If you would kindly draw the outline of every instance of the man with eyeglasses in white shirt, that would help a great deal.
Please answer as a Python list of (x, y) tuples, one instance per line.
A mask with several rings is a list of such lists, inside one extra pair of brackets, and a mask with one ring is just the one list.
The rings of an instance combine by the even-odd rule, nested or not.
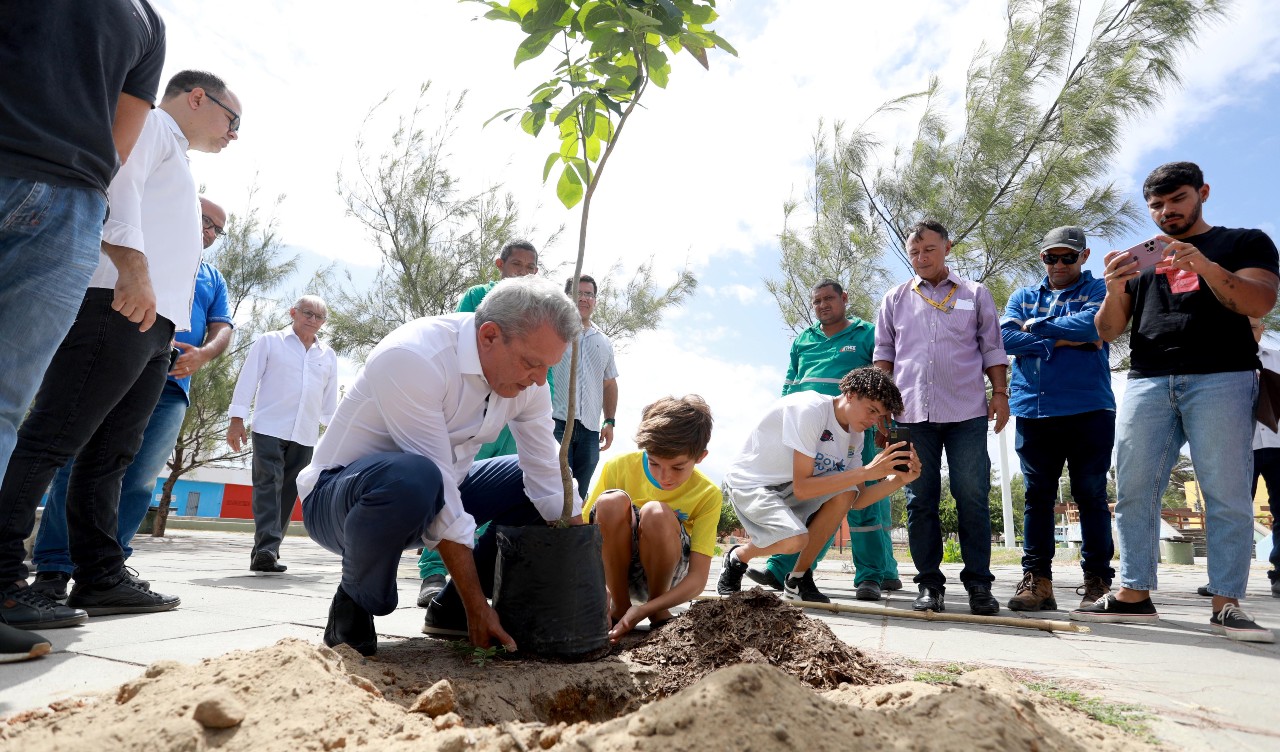
[(319, 424), (329, 425), (337, 406), (337, 357), (333, 350), (316, 337), (327, 317), (327, 306), (320, 297), (304, 294), (290, 309), (291, 326), (261, 335), (251, 347), (237, 381), (229, 411), (231, 421), (226, 438), (232, 449), (239, 452), (249, 438), (245, 423), (253, 406), (252, 438), (253, 458), (252, 508), (255, 526), (255, 539), (250, 558), (250, 571), (281, 574), (288, 568), (279, 562), (279, 550), (298, 498), (297, 475), (310, 463), (319, 435)]
[[(196, 184), (188, 163), (187, 150), (217, 153), (238, 137), (240, 101), (220, 78), (204, 71), (181, 71), (168, 82), (159, 107), (149, 113), (132, 153), (108, 186), (110, 215), (103, 229), (102, 252), (74, 322), (47, 368), (32, 408), (22, 424), (0, 488), (0, 520), (19, 520), (19, 525), (0, 526), (0, 621), (23, 628), (75, 626), (91, 616), (166, 611), (179, 605), (180, 598), (153, 592), (148, 583), (124, 568), (124, 553), (117, 540), (118, 509), (124, 473), (132, 462), (171, 367), (171, 343), (176, 331), (189, 331), (193, 290), (201, 254), (201, 214)], [(64, 606), (27, 586), (23, 541), (33, 527), (35, 509), (57, 470), (74, 458), (66, 505), (75, 584)]]

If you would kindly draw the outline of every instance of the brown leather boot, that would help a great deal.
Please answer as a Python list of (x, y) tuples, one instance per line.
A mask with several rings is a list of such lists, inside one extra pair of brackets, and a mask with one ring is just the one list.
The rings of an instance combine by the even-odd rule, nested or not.
[(1057, 610), (1057, 605), (1054, 595), (1052, 582), (1050, 578), (1037, 575), (1031, 572), (1026, 572), (1017, 587), (1015, 595), (1008, 603), (1008, 608), (1015, 611)]

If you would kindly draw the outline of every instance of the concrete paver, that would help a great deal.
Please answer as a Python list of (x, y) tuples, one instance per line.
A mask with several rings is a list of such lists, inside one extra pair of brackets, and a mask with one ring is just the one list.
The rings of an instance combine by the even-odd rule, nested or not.
[[(1202, 565), (1161, 567), (1162, 590), (1154, 595), (1163, 620), (1149, 626), (1093, 624), (1091, 634), (1051, 633), (1020, 629), (812, 612), (850, 645), (916, 660), (991, 665), (1033, 672), (1112, 701), (1150, 707), (1152, 730), (1176, 748), (1280, 750), (1280, 731), (1274, 725), (1274, 699), (1280, 668), (1280, 646), (1236, 643), (1215, 635), (1208, 629), (1209, 601), (1193, 592), (1206, 581)], [(0, 666), (0, 716), (40, 706), (56, 700), (109, 689), (140, 674), (144, 666), (156, 660), (198, 661), (234, 650), (266, 647), (287, 636), (319, 642), (339, 573), (338, 558), (305, 538), (287, 537), (281, 554), (290, 571), (282, 575), (261, 575), (247, 571), (252, 536), (244, 533), (173, 531), (164, 539), (138, 537), (130, 564), (159, 591), (182, 596), (181, 608), (159, 614), (94, 618), (79, 628), (44, 630), (55, 651), (42, 659)], [(400, 607), (375, 622), (383, 640), (420, 636), (423, 611), (417, 608), (416, 553), (408, 550), (401, 561), (399, 587)], [(1263, 565), (1254, 567), (1245, 608), (1267, 627), (1280, 627), (1280, 599), (1271, 598)], [(876, 606), (853, 600), (853, 577), (831, 562), (817, 572), (818, 586), (839, 602)], [(1055, 571), (1059, 605), (1069, 608), (1080, 601), (1074, 590), (1080, 579), (1078, 564), (1062, 563)], [(950, 587), (946, 598), (949, 613), (968, 613), (967, 600), (958, 580), (960, 565), (944, 565)], [(887, 594), (879, 605), (887, 611), (909, 608), (915, 593), (909, 565), (902, 566), (908, 590)], [(996, 567), (995, 596), (1006, 603), (1021, 575), (1017, 566)], [(1032, 618), (1067, 619), (1065, 611), (1028, 614)], [(707, 592), (713, 592), (719, 564), (714, 562)]]

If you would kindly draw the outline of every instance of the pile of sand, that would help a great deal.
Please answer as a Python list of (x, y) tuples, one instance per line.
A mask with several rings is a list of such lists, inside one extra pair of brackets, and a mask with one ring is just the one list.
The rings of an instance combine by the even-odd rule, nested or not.
[[(998, 670), (982, 670), (960, 676), (953, 687), (907, 682), (858, 687), (847, 682), (822, 694), (811, 688), (837, 674), (871, 682), (894, 679), (892, 673), (813, 626), (822, 622), (760, 603), (746, 594), (717, 608), (698, 607), (654, 634), (631, 655), (662, 659), (657, 674), (623, 655), (591, 663), (559, 664), (525, 658), (482, 662), (439, 641), (420, 639), (382, 645), (378, 656), (367, 659), (344, 647), (335, 650), (292, 639), (256, 651), (240, 651), (189, 666), (169, 661), (154, 664), (138, 679), (89, 701), (62, 703), (0, 722), (0, 748), (28, 751), (63, 750), (287, 752), (298, 750), (544, 750), (704, 750), (973, 749), (1103, 752), (1133, 748), (1139, 744), (1057, 702), (1033, 693)], [(762, 660), (718, 669), (669, 697), (642, 705), (643, 697), (669, 684), (668, 670), (703, 671), (716, 661), (730, 660), (735, 634), (741, 657), (754, 650), (764, 659), (781, 661), (792, 676)], [(741, 608), (752, 608), (757, 629), (739, 628), (720, 639), (692, 640), (697, 629), (709, 628)]]

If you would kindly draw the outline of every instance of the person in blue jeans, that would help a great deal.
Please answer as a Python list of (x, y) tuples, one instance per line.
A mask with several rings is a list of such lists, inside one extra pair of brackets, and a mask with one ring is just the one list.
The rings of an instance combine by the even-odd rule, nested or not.
[[(310, 465), (297, 477), (306, 531), (322, 547), (342, 557), (342, 576), (331, 605), (323, 639), (328, 646), (346, 644), (366, 656), (378, 651), (374, 616), (391, 613), (398, 603), (397, 572), (403, 551), (423, 546), (438, 550), (451, 576), (448, 585), (429, 604), (423, 629), (425, 634), (467, 637), (480, 648), (495, 641), (512, 651), (517, 647), (486, 599), (493, 593), (496, 556), (496, 525), (474, 539), (479, 524), (544, 525), (561, 519), (565, 493), (560, 477), (557, 444), (551, 432), (551, 401), (545, 375), (581, 331), (581, 322), (568, 298), (552, 283), (528, 276), (501, 281), (474, 312), (419, 318), (394, 330), (373, 349), (318, 443)], [(517, 455), (474, 461), (480, 446), (495, 439), (506, 425), (516, 439)], [(581, 499), (573, 488), (570, 523), (581, 524)]]
[[(165, 56), (165, 25), (146, 0), (106, 0), (76, 8), (73, 14), (63, 4), (29, 1), (0, 3), (0, 80), (0, 474), (5, 470), (16, 444), (18, 428), (57, 349), (73, 322), (98, 261), (107, 206), (106, 189), (121, 162), (129, 156), (158, 93)], [(57, 613), (42, 611), (47, 600), (28, 592), (26, 578), (15, 573), (0, 585), (6, 601), (46, 614), (57, 627), (84, 623), (86, 613), (60, 606)], [(47, 653), (51, 645), (40, 636), (9, 624), (6, 615), (0, 615), (0, 646), (17, 661)], [(33, 518), (19, 512), (10, 524), (19, 532), (10, 548), (21, 556), (23, 539), (30, 533)]]
[(1115, 433), (1115, 408), (1107, 346), (1098, 339), (1094, 319), (1105, 295), (1105, 284), (1082, 269), (1090, 254), (1083, 228), (1069, 225), (1049, 231), (1039, 246), (1046, 277), (1037, 285), (1020, 288), (1009, 298), (1000, 326), (1006, 352), (1015, 357), (1011, 381), (1011, 413), (1017, 417), (1015, 445), (1026, 484), (1023, 577), (1008, 605), (1011, 610), (1030, 611), (1058, 608), (1053, 590), (1052, 563), (1056, 549), (1054, 508), (1064, 465), (1069, 469), (1072, 498), (1079, 511), (1084, 584), (1078, 589), (1085, 607), (1109, 592), (1114, 571), (1110, 564), (1114, 551), (1106, 485)]
[[(163, 390), (143, 434), (143, 442), (123, 477), (117, 527), (117, 539), (127, 560), (132, 554), (130, 543), (151, 504), (157, 478), (164, 473), (166, 463), (173, 450), (187, 410), (192, 375), (204, 365), (225, 352), (231, 341), (233, 323), (228, 304), (226, 283), (218, 270), (208, 263), (201, 263), (197, 271), (191, 316), (191, 330), (175, 334), (175, 345), (181, 352), (168, 376)], [(65, 501), (74, 461), (64, 466), (54, 477), (41, 518), (32, 556), (37, 572), (31, 588), (57, 600), (64, 599), (74, 566), (69, 549)], [(207, 198), (201, 197), (203, 246), (207, 250), (224, 232), (226, 212)]]
[(1139, 272), (1137, 260), (1125, 251), (1109, 252), (1105, 269), (1106, 297), (1094, 321), (1101, 338), (1109, 342), (1118, 337), (1132, 320), (1130, 373), (1118, 416), (1116, 525), (1119, 539), (1121, 588), (1090, 606), (1071, 611), (1071, 619), (1096, 622), (1150, 622), (1160, 619), (1149, 593), (1156, 589), (1161, 499), (1183, 443), (1188, 443), (1205, 501), (1209, 591), (1212, 597), (1211, 628), (1237, 641), (1274, 642), (1273, 632), (1258, 625), (1238, 604), (1245, 595), (1252, 552), (1252, 444), (1259, 358), (1248, 317), (1262, 317), (1274, 306), (1280, 281), (1276, 246), (1263, 231), (1210, 226), (1203, 216), (1203, 205), (1211, 193), (1197, 164), (1175, 161), (1158, 167), (1145, 180), (1142, 195), (1167, 247), (1163, 258), (1155, 267)]

